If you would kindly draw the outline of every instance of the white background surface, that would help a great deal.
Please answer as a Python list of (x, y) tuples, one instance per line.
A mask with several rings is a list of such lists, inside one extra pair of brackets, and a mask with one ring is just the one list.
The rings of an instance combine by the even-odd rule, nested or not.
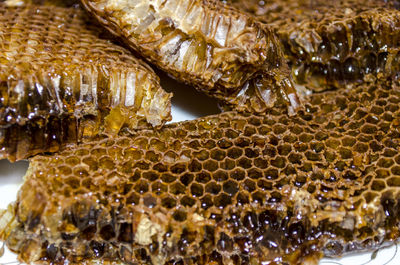
[[(210, 99), (188, 87), (186, 87), (168, 79), (164, 74), (159, 74), (162, 78), (162, 85), (165, 89), (174, 93), (172, 114), (174, 121), (188, 120), (207, 115), (214, 114), (219, 112), (216, 101)], [(4, 160), (0, 160), (0, 209), (6, 208), (9, 203), (15, 200), (18, 189), (22, 182), (22, 177), (25, 173), (29, 162), (23, 161), (12, 164)], [(319, 263), (322, 265), (394, 265), (400, 265), (400, 248), (397, 252), (397, 246), (392, 247), (379, 250), (375, 258), (372, 260), (372, 253), (367, 253), (348, 256), (341, 259), (324, 259)], [(15, 255), (6, 250), (4, 256), (0, 258), (0, 265), (18, 264)]]

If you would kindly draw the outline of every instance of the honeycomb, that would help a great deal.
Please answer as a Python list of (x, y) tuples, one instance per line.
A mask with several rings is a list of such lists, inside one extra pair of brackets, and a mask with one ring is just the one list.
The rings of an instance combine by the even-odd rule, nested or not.
[(12, 161), (25, 158), (44, 151), (55, 152), (62, 145), (101, 133), (115, 133), (124, 127), (132, 129), (146, 127), (148, 122), (153, 126), (161, 126), (165, 121), (170, 120), (170, 95), (161, 88), (159, 79), (150, 67), (140, 60), (132, 56), (130, 52), (101, 37), (106, 35), (99, 27), (89, 22), (85, 12), (76, 8), (67, 8), (44, 6), (9, 7), (4, 3), (0, 3), (0, 158), (7, 158)]
[(248, 110), (252, 112), (263, 112), (277, 101), (287, 104), (291, 110), (297, 109), (299, 102), (289, 74), (289, 69), (284, 59), (279, 41), (269, 28), (265, 27), (248, 15), (221, 3), (219, 0), (196, 0), (192, 1), (180, 0), (154, 1), (98, 0), (83, 0), (82, 4), (99, 22), (115, 35), (123, 38), (126, 44), (151, 62), (181, 81), (194, 85), (201, 91), (210, 96), (215, 97), (237, 110)]
[(400, 84), (388, 81), (380, 83), (374, 81), (340, 92), (317, 93), (309, 97), (301, 110), (295, 116), (289, 116), (286, 109), (272, 108), (264, 115), (230, 112), (165, 126), (159, 130), (148, 129), (115, 138), (103, 138), (73, 146), (51, 156), (36, 156), (30, 160), (30, 166), (16, 203), (0, 214), (0, 237), (12, 251), (18, 252), (20, 261), (50, 264), (97, 264), (96, 262), (121, 262), (129, 264), (316, 264), (323, 255), (333, 257), (360, 250), (373, 249), (394, 241), (399, 237), (400, 199)]
[(400, 6), (398, 1), (374, 0), (361, 1), (357, 0), (326, 1), (322, 0), (270, 0), (266, 1), (252, 0), (230, 0), (229, 2), (242, 9), (252, 13), (259, 19), (275, 30), (284, 47), (284, 52), (291, 67), (292, 74), (296, 82), (307, 86), (316, 91), (334, 88), (339, 88), (345, 85), (377, 77), (383, 79), (390, 77), (398, 77), (400, 62), (400, 48), (399, 44), (400, 32)]

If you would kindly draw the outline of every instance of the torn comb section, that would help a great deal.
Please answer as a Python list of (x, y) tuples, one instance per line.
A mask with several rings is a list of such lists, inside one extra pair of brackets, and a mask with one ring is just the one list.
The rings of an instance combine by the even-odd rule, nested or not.
[(6, 236), (0, 232), (8, 247), (18, 254), (21, 261), (48, 264), (98, 264), (95, 262), (123, 262), (129, 264), (266, 264), (316, 264), (323, 255), (335, 257), (348, 253), (379, 248), (398, 239), (400, 210), (399, 198), (400, 162), (400, 85), (386, 82), (365, 84), (341, 93), (324, 93), (312, 95), (300, 112), (290, 118), (284, 110), (274, 108), (264, 115), (228, 112), (191, 121), (166, 125), (160, 130), (143, 130), (131, 135), (102, 139), (67, 148), (52, 156), (37, 156), (33, 158), (14, 207), (10, 208), (0, 224), (9, 223)]
[(400, 68), (400, 14), (398, 1), (372, 0), (365, 1), (353, 0), (336, 1), (308, 0), (261, 1), (255, 0), (246, 1), (232, 0), (228, 2), (245, 11), (252, 13), (259, 19), (275, 30), (284, 46), (284, 52), (291, 67), (294, 79), (298, 84), (305, 85), (315, 91), (325, 90), (376, 78), (381, 79), (398, 78)]
[(90, 23), (85, 12), (76, 8), (63, 8), (51, 6), (43, 6), (25, 5), (21, 7), (9, 7), (0, 3), (0, 29), (2, 33), (0, 40), (0, 144), (1, 148), (0, 157), (7, 158), (12, 161), (22, 159), (41, 152), (54, 152), (67, 143), (75, 143), (84, 138), (89, 138), (102, 133), (117, 134), (122, 128), (133, 129), (150, 126), (159, 127), (170, 119), (170, 95), (160, 87), (159, 79), (148, 65), (136, 58), (128, 51), (99, 36), (103, 34), (99, 27)]
[(194, 85), (201, 91), (208, 95), (216, 98), (238, 110), (244, 110), (262, 112), (271, 107), (278, 101), (292, 108), (298, 108), (299, 101), (290, 79), (289, 70), (284, 60), (279, 41), (273, 33), (251, 17), (216, 0), (197, 0), (193, 1), (179, 0), (155, 1), (95, 0), (83, 0), (81, 4), (103, 25), (111, 32), (124, 40), (127, 45), (138, 52), (145, 58), (180, 81)]

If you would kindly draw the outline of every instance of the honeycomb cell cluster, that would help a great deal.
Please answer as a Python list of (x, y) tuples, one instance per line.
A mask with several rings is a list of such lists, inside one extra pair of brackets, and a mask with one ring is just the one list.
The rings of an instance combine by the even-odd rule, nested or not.
[(159, 130), (143, 130), (131, 135), (89, 141), (51, 156), (37, 156), (33, 158), (16, 203), (1, 213), (0, 236), (10, 249), (18, 253), (21, 261), (60, 264), (95, 263), (99, 261), (121, 261), (128, 264), (283, 264), (314, 264), (324, 255), (333, 257), (360, 250), (373, 249), (398, 238), (400, 211), (400, 85), (389, 81), (384, 83), (373, 82), (347, 90), (314, 94), (307, 99), (303, 109), (293, 116), (288, 116), (284, 109), (274, 108), (264, 115), (229, 112), (185, 122), (170, 124)]
[(126, 127), (132, 129), (153, 126), (160, 126), (170, 119), (170, 95), (161, 88), (158, 78), (148, 65), (133, 56), (130, 52), (106, 39), (107, 34), (98, 26), (91, 23), (84, 11), (77, 8), (65, 8), (53, 6), (36, 6), (22, 3), (22, 6), (12, 7), (11, 1), (0, 2), (0, 158), (7, 158), (11, 160), (23, 159), (35, 154), (46, 151), (56, 152), (63, 144), (79, 142), (83, 138), (89, 138), (100, 133), (116, 133), (122, 128)]
[(400, 61), (400, 48), (399, 44), (400, 34), (400, 6), (398, 1), (375, 0), (360, 1), (356, 0), (326, 1), (322, 0), (278, 0), (264, 1), (252, 0), (248, 1), (236, 0), (229, 1), (241, 9), (251, 13), (275, 30), (283, 44), (285, 54), (292, 69), (292, 73), (296, 82), (317, 91), (332, 88), (339, 88), (349, 83), (358, 82), (375, 77), (383, 79), (390, 77), (398, 77)]
[(215, 97), (237, 110), (247, 110), (251, 112), (263, 112), (267, 108), (271, 108), (276, 100), (286, 103), (291, 109), (295, 109), (299, 104), (297, 96), (289, 75), (289, 69), (284, 59), (280, 43), (275, 34), (252, 17), (216, 0), (195, 0), (191, 1), (181, 0), (151, 1), (143, 0), (139, 1), (111, 0), (83, 0), (82, 4), (97, 20), (111, 32), (125, 40), (126, 44), (138, 52), (151, 62), (181, 81), (195, 86), (201, 91), (212, 97)]

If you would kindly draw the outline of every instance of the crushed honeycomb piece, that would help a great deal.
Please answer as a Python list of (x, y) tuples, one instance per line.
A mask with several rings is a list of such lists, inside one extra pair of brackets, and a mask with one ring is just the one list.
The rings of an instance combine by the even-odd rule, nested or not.
[(217, 0), (196, 0), (192, 1), (180, 0), (154, 1), (98, 0), (83, 0), (82, 4), (103, 25), (115, 35), (124, 39), (128, 46), (137, 51), (144, 57), (179, 80), (195, 85), (202, 91), (209, 95), (217, 98), (239, 110), (246, 110), (262, 112), (267, 108), (272, 107), (276, 100), (289, 105), (291, 110), (299, 106), (299, 101), (289, 75), (289, 69), (284, 60), (279, 41), (271, 31), (249, 16), (221, 3)]
[(271, 109), (264, 115), (228, 112), (195, 120), (167, 125), (159, 130), (143, 130), (129, 136), (101, 139), (72, 147), (52, 156), (36, 156), (30, 160), (31, 164), (17, 200), (8, 210), (7, 219), (18, 221), (0, 222), (6, 229), (0, 236), (11, 250), (19, 253), (19, 259), (26, 262), (40, 261), (46, 264), (93, 263), (99, 260), (121, 261), (130, 264), (265, 264), (315, 264), (323, 256), (336, 256), (360, 250), (374, 249), (399, 238), (400, 197), (400, 84), (387, 82), (364, 84), (353, 89), (315, 94), (309, 97), (303, 109), (293, 116), (280, 109)]
[(7, 158), (12, 161), (25, 158), (44, 151), (57, 151), (61, 145), (71, 142), (76, 142), (85, 137), (91, 137), (99, 133), (116, 133), (124, 126), (131, 129), (145, 127), (149, 123), (154, 126), (160, 126), (170, 119), (170, 95), (161, 88), (159, 79), (150, 67), (140, 60), (132, 56), (130, 52), (100, 37), (104, 35), (99, 27), (90, 23), (84, 11), (76, 8), (67, 8), (44, 6), (7, 7), (4, 3), (0, 4), (0, 158)]
[(297, 83), (306, 85), (313, 90), (319, 90), (331, 88), (339, 88), (346, 84), (357, 82), (361, 82), (365, 79), (378, 78), (398, 77), (400, 69), (400, 47), (399, 43), (400, 35), (400, 6), (398, 1), (374, 0), (361, 1), (357, 0), (328, 1), (322, 0), (269, 0), (265, 1), (253, 0), (230, 0), (229, 2), (242, 9), (252, 13), (259, 19), (275, 30), (283, 44), (285, 54), (292, 69), (292, 75)]

